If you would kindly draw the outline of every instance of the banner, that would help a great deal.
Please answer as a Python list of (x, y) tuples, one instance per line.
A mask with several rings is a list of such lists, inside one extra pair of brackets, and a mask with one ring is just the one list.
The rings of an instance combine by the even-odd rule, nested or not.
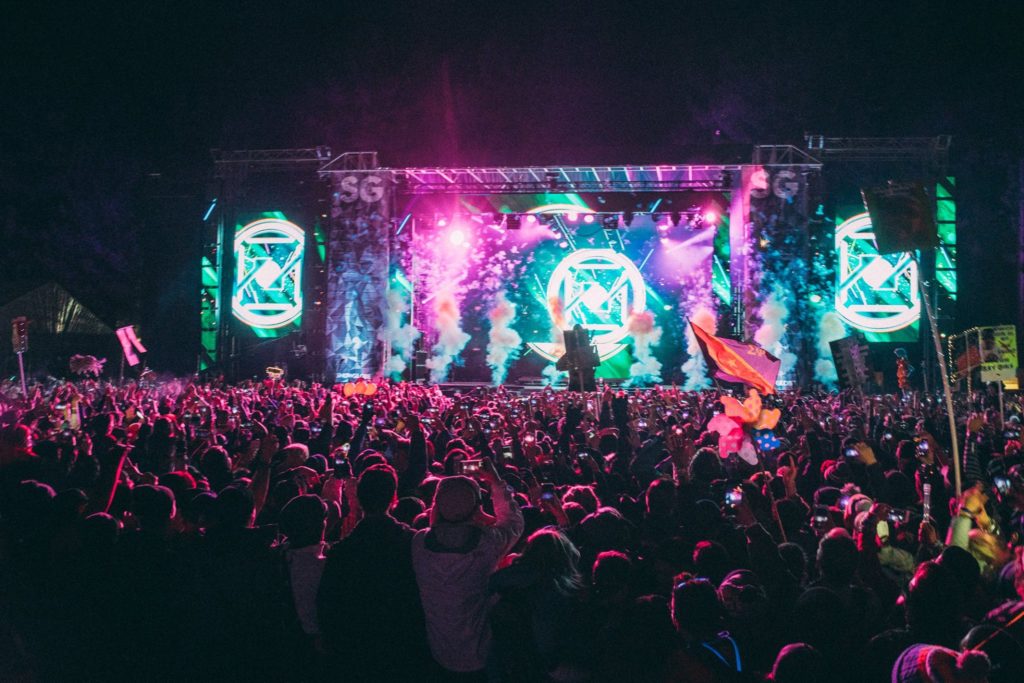
[(145, 353), (146, 349), (137, 337), (133, 326), (129, 325), (117, 329), (116, 333), (126, 359), (129, 365), (133, 367), (139, 364), (140, 360), (136, 352), (141, 353)]
[(981, 376), (982, 382), (991, 382), (1004, 380), (1015, 379), (1018, 362), (1016, 331), (1015, 326), (1009, 325), (981, 328), (980, 337)]

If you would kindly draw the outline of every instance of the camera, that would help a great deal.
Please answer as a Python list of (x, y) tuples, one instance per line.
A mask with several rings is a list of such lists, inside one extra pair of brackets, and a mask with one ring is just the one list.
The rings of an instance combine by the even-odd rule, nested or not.
[(472, 475), (481, 471), (481, 460), (462, 460), (458, 462), (458, 473), (462, 475)]
[(928, 440), (920, 440), (917, 444), (917, 451), (920, 453), (927, 453), (930, 448)]
[(849, 447), (844, 450), (844, 455), (848, 458), (857, 458), (859, 455), (859, 451), (855, 448)]
[(547, 482), (541, 484), (541, 488), (540, 501), (555, 501), (556, 495), (554, 484)]
[(737, 488), (726, 491), (725, 496), (725, 501), (728, 506), (734, 507), (741, 504), (743, 501), (743, 493), (741, 489)]
[(909, 512), (904, 510), (894, 509), (889, 511), (888, 520), (894, 525), (898, 525), (905, 524), (909, 519)]
[(502, 451), (502, 456), (503, 460), (510, 462), (514, 460), (514, 455), (512, 450), (507, 449)]
[(1012, 485), (1009, 478), (1002, 476), (997, 476), (993, 478), (993, 482), (998, 493), (1005, 495), (1010, 491)]
[(343, 456), (337, 456), (333, 462), (335, 477), (340, 479), (352, 477), (351, 465), (347, 458)]

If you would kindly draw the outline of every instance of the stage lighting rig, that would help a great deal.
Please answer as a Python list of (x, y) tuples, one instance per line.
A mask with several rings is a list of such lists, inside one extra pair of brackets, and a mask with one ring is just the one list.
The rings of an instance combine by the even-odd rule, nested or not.
[(618, 229), (618, 223), (619, 219), (617, 215), (613, 214), (602, 215), (601, 222), (602, 228), (606, 230), (614, 230)]
[(519, 230), (521, 226), (521, 220), (519, 214), (509, 214), (506, 219), (506, 229), (511, 230)]

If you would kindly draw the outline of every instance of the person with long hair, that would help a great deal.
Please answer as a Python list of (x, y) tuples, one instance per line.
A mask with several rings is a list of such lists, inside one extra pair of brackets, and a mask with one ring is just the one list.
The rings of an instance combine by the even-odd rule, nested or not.
[(494, 655), (499, 669), (507, 680), (538, 681), (573, 681), (582, 678), (582, 644), (574, 637), (581, 633), (579, 621), (582, 613), (583, 579), (578, 566), (581, 553), (566, 535), (555, 527), (545, 527), (530, 535), (521, 553), (491, 578), (491, 589), (499, 595), (499, 601), (492, 611), (491, 618), (495, 639)]

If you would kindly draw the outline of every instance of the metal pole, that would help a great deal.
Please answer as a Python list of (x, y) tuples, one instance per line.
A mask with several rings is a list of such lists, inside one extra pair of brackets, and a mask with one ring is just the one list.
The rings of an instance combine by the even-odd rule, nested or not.
[(24, 364), (22, 351), (17, 353), (18, 358), (21, 387), (24, 398), (27, 399), (28, 397), (27, 387)]
[(949, 425), (954, 469), (954, 481), (955, 493), (958, 499), (962, 492), (961, 469), (957, 429), (952, 397), (945, 360), (941, 350), (940, 334), (928, 294), (928, 289), (923, 278), (920, 278), (919, 283), (928, 319), (931, 326), (936, 355), (936, 361), (939, 365), (940, 375), (944, 393)]
[(1004, 404), (1003, 380), (998, 380), (997, 383), (998, 387), (999, 413), (1000, 430), (1004, 428), (1005, 411)]

